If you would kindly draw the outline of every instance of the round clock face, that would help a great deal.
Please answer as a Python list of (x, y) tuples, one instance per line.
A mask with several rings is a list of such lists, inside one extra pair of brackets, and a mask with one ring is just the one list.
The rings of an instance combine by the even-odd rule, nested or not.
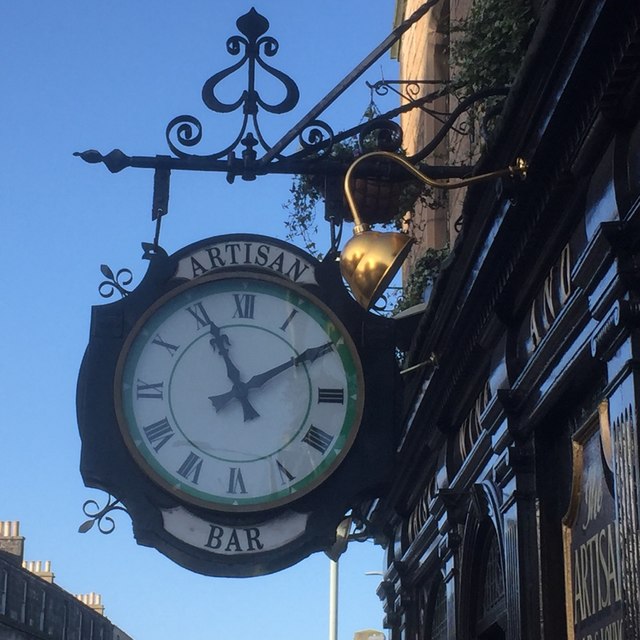
[(205, 277), (176, 288), (147, 310), (128, 337), (118, 362), (115, 385), (116, 409), (124, 440), (140, 466), (156, 482), (188, 503), (221, 510), (244, 511), (267, 509), (294, 500), (317, 486), (337, 467), (350, 448), (359, 425), (364, 398), (362, 372), (356, 350), (346, 330), (328, 307), (299, 287), (277, 278), (253, 274), (239, 274)]

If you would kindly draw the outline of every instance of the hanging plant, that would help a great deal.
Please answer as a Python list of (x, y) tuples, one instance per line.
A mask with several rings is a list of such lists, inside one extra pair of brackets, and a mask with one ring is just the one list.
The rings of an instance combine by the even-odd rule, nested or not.
[[(335, 200), (335, 192), (341, 193), (342, 181), (339, 176), (325, 176), (314, 174), (307, 175), (295, 175), (290, 188), (290, 197), (282, 207), (289, 213), (285, 222), (288, 240), (301, 240), (304, 247), (312, 254), (319, 256), (314, 238), (317, 232), (316, 207), (327, 199)], [(356, 158), (359, 152), (357, 141), (351, 138), (333, 145), (326, 159), (348, 164)]]
[(467, 95), (488, 87), (511, 84), (517, 74), (526, 50), (533, 25), (535, 21), (529, 0), (474, 0), (466, 18), (451, 27), (451, 32), (460, 34), (451, 43), (452, 84), (454, 88)]
[[(317, 206), (323, 202), (325, 206), (325, 215), (328, 219), (352, 221), (352, 216), (344, 196), (343, 185), (344, 175), (298, 175), (293, 178), (289, 200), (282, 206), (289, 212), (285, 224), (288, 230), (287, 239), (301, 241), (310, 252), (318, 254), (314, 238), (317, 231)], [(398, 180), (391, 176), (354, 176), (352, 183), (352, 192), (362, 222), (370, 224), (385, 224), (400, 227), (402, 216), (413, 208), (417, 199), (425, 196), (425, 190), (421, 184), (412, 178)], [(371, 120), (357, 138), (353, 137), (335, 143), (324, 157), (324, 161), (334, 161), (341, 164), (346, 169), (358, 157), (371, 151), (382, 150), (403, 154), (401, 148), (401, 130), (396, 123), (376, 118), (377, 112), (369, 109), (364, 115)], [(388, 212), (392, 212), (391, 221)]]
[(284, 225), (287, 229), (287, 240), (301, 240), (304, 247), (314, 256), (321, 257), (318, 253), (314, 238), (317, 233), (316, 210), (316, 205), (323, 200), (322, 192), (318, 183), (313, 180), (314, 176), (296, 175), (290, 190), (291, 197), (283, 206), (289, 213)]
[[(451, 87), (454, 93), (462, 98), (487, 88), (511, 85), (517, 74), (527, 49), (535, 20), (530, 0), (474, 0), (466, 17), (451, 26), (452, 39), (450, 48), (451, 78)], [(487, 115), (501, 98), (492, 98), (470, 110), (469, 116), (472, 122)]]
[(425, 290), (434, 284), (440, 272), (442, 264), (449, 254), (450, 250), (448, 246), (438, 249), (429, 248), (425, 250), (421, 257), (415, 262), (414, 266), (403, 287), (402, 295), (400, 297), (393, 312), (396, 314), (409, 308), (425, 301)]

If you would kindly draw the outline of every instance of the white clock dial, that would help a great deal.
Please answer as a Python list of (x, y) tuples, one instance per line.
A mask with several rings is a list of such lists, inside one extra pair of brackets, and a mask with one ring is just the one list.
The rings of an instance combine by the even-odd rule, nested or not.
[(192, 504), (223, 510), (260, 510), (287, 503), (315, 488), (335, 469), (349, 450), (359, 425), (364, 397), (361, 366), (354, 346), (344, 327), (327, 307), (304, 290), (281, 279), (253, 274), (204, 277), (173, 290), (152, 306), (139, 321), (126, 342), (118, 364), (115, 389), (118, 418), (125, 441), (140, 466), (160, 485)]

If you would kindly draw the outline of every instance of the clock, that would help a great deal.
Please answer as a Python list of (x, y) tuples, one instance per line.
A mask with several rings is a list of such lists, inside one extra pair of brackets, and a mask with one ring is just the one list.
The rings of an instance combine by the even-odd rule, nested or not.
[(141, 316), (126, 339), (117, 362), (114, 388), (116, 413), (121, 434), (132, 457), (145, 474), (181, 502), (218, 511), (260, 511), (288, 504), (318, 487), (339, 466), (354, 442), (362, 415), (364, 400), (363, 373), (358, 353), (350, 335), (336, 315), (320, 299), (287, 279), (250, 271), (206, 275), (176, 287), (152, 304)]

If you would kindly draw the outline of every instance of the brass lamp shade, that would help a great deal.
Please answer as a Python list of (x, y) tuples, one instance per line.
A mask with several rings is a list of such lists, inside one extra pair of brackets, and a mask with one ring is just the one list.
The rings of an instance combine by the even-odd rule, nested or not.
[(342, 251), (340, 259), (340, 267), (342, 275), (349, 285), (355, 298), (360, 305), (368, 310), (387, 287), (400, 268), (410, 249), (413, 241), (408, 235), (397, 232), (380, 232), (369, 230), (366, 225), (362, 225), (362, 230), (354, 231), (354, 237), (349, 240)]
[[(401, 165), (412, 175), (427, 185), (444, 189), (455, 189), (498, 177), (507, 176), (525, 178), (528, 166), (523, 159), (517, 158), (515, 164), (504, 169), (459, 180), (453, 183), (433, 179), (422, 173), (405, 159), (389, 151), (373, 151), (357, 158), (347, 169), (344, 180), (344, 193), (355, 224), (354, 229), (354, 236), (345, 246), (341, 253), (340, 266), (343, 277), (350, 286), (352, 293), (359, 304), (368, 310), (382, 294), (398, 271), (410, 250), (413, 240), (405, 234), (397, 232), (379, 232), (371, 231), (368, 224), (363, 224), (352, 191), (352, 176), (357, 166), (371, 158), (386, 159)], [(386, 220), (392, 218), (392, 214), (380, 218)]]

